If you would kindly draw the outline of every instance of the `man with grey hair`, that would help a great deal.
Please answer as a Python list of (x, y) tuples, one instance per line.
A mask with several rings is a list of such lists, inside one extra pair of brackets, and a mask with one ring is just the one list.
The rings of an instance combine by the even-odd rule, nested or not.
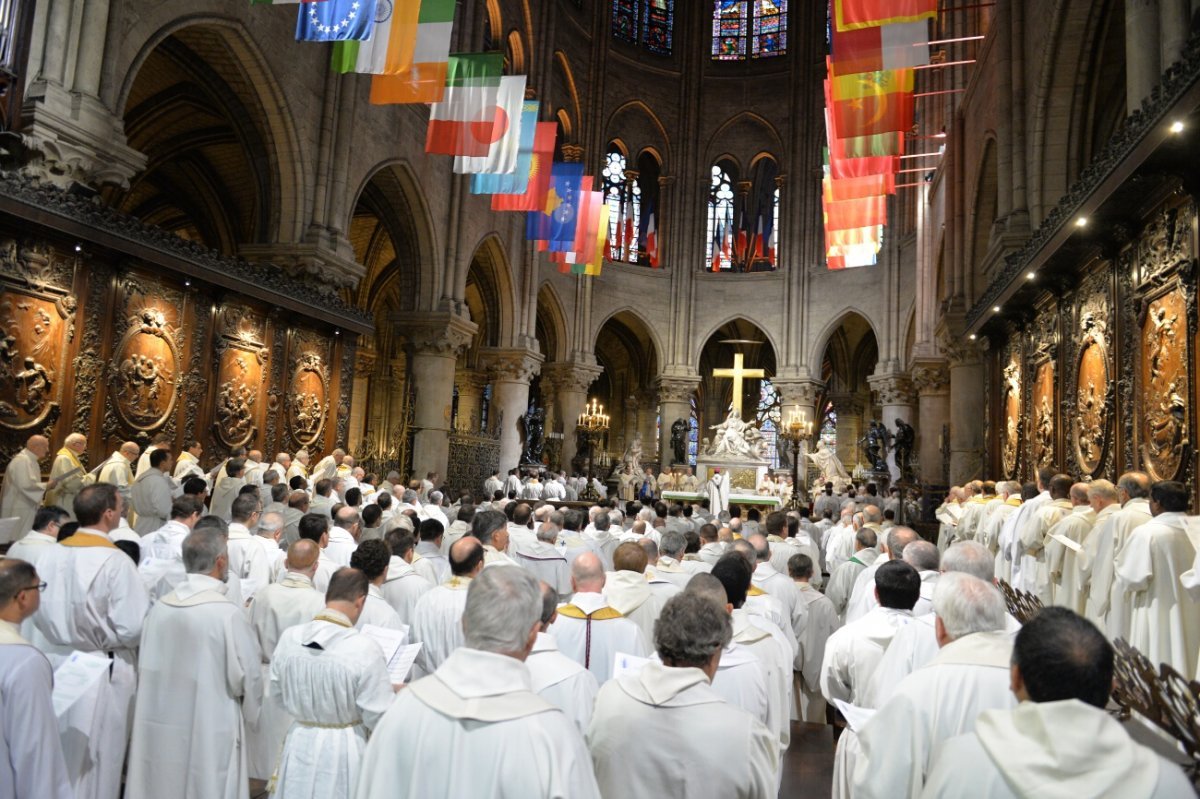
[(562, 513), (554, 512), (538, 526), (535, 539), (531, 542), (526, 541), (515, 544), (513, 558), (516, 564), (525, 568), (537, 578), (545, 582), (557, 592), (563, 594), (570, 592), (570, 568), (566, 558), (556, 545), (562, 522)]
[(285, 553), (280, 544), (283, 537), (284, 519), (282, 512), (271, 511), (261, 513), (255, 532), (254, 542), (262, 548), (267, 558), (272, 581), (283, 564)]
[(333, 523), (328, 533), (329, 539), (326, 549), (326, 556), (340, 567), (349, 566), (351, 558), (357, 548), (362, 526), (360, 515), (354, 507), (345, 506), (338, 509), (332, 516)]
[(478, 539), (468, 535), (451, 546), (449, 561), (451, 576), (446, 581), (423, 594), (417, 601), (412, 614), (410, 633), (410, 641), (424, 644), (416, 662), (419, 677), (433, 673), (463, 642), (462, 616), (470, 584), (484, 568), (484, 550)]
[[(775, 734), (747, 712), (724, 701), (711, 685), (724, 650), (733, 636), (729, 612), (712, 599), (685, 591), (667, 602), (655, 631), (655, 648), (659, 658), (600, 687), (588, 740), (602, 795), (611, 797), (628, 796), (680, 797), (705, 796), (766, 798), (777, 795), (778, 741)], [(721, 741), (721, 757), (713, 757), (713, 741)], [(646, 741), (671, 741), (669, 746), (647, 746)]]
[(901, 560), (906, 546), (921, 538), (911, 527), (895, 526), (878, 536), (878, 543), (881, 551), (880, 556), (857, 575), (844, 615), (844, 623), (850, 623), (862, 617), (877, 605), (874, 595), (874, 575), (883, 563), (892, 560)]
[(242, 797), (249, 779), (246, 757), (230, 757), (244, 746), (246, 724), (256, 721), (263, 695), (261, 656), (256, 639), (241, 607), (226, 596), (229, 559), (225, 537), (216, 529), (196, 529), (183, 541), (182, 554), (187, 577), (151, 609), (145, 621), (138, 663), (139, 679), (124, 794), (131, 799), (150, 799), (168, 796), (199, 796), (234, 799)]
[(71, 433), (66, 436), (63, 445), (54, 458), (49, 476), (55, 483), (54, 488), (48, 488), (45, 494), (45, 505), (50, 506), (58, 506), (64, 508), (70, 514), (74, 499), (83, 487), (94, 482), (94, 478), (88, 474), (80, 459), (87, 448), (87, 437), (80, 433)]
[(1039, 597), (1045, 605), (1057, 605), (1081, 611), (1077, 582), (1076, 551), (1069, 543), (1081, 545), (1094, 525), (1096, 514), (1091, 508), (1088, 483), (1074, 483), (1068, 493), (1072, 511), (1057, 522), (1046, 532), (1045, 549), (1047, 580), (1039, 589)]
[(428, 500), (422, 509), (425, 518), (431, 518), (436, 519), (442, 523), (444, 528), (449, 528), (450, 522), (445, 513), (443, 506), (445, 501), (443, 492), (439, 490), (433, 490), (428, 495)]
[(839, 511), (838, 522), (826, 530), (820, 545), (825, 557), (825, 569), (831, 575), (835, 574), (839, 566), (848, 561), (855, 552), (855, 535), (861, 522), (861, 517), (851, 507)]
[(1092, 564), (1092, 576), (1087, 609), (1089, 619), (1106, 632), (1110, 641), (1121, 637), (1127, 640), (1130, 634), (1128, 596), (1124, 586), (1115, 578), (1116, 560), (1133, 531), (1153, 518), (1149, 504), (1151, 484), (1150, 476), (1143, 472), (1128, 472), (1119, 478), (1117, 486), (1118, 498), (1121, 508), (1113, 513), (1103, 528), (1098, 528), (1098, 539)]
[(1021, 484), (1017, 481), (999, 481), (997, 485), (997, 496), (985, 510), (985, 518), (976, 530), (975, 540), (983, 544), (994, 554), (999, 551), (1000, 532), (1008, 518), (1021, 507)]
[(537, 580), (521, 568), (487, 568), (470, 583), (462, 616), (464, 641), (431, 676), (409, 684), (384, 715), (367, 743), (354, 799), (402, 799), (432, 796), (599, 797), (591, 762), (576, 725), (559, 708), (534, 692), (527, 661), (542, 627), (543, 599)]
[(878, 547), (879, 540), (875, 530), (867, 527), (861, 527), (854, 534), (854, 554), (832, 572), (825, 594), (831, 599), (840, 619), (844, 617), (852, 595), (854, 587), (860, 574), (882, 557)]
[(1075, 584), (1078, 595), (1079, 608), (1077, 612), (1090, 618), (1094, 615), (1088, 609), (1092, 602), (1092, 579), (1099, 547), (1102, 539), (1101, 531), (1105, 530), (1111, 517), (1121, 509), (1117, 488), (1108, 480), (1098, 479), (1091, 482), (1088, 489), (1089, 504), (1095, 515), (1092, 526), (1082, 542), (1082, 550), (1075, 558)]
[(611, 677), (616, 654), (622, 653), (641, 657), (649, 653), (649, 648), (639, 627), (610, 605), (603, 593), (606, 581), (603, 565), (596, 553), (586, 552), (578, 557), (571, 566), (571, 585), (574, 592), (570, 602), (558, 607), (557, 620), (547, 629), (556, 639), (561, 651), (591, 671), (601, 685)]
[(981, 711), (1012, 708), (1017, 703), (1009, 689), (1013, 639), (1005, 630), (1005, 601), (993, 584), (961, 572), (950, 572), (940, 580), (934, 592), (934, 610), (939, 653), (928, 665), (908, 676), (882, 698), (879, 710), (857, 733), (862, 753), (856, 760), (853, 796), (868, 799), (920, 796), (934, 754), (949, 738), (972, 731)]
[(684, 533), (676, 531), (667, 531), (662, 533), (658, 548), (660, 557), (650, 567), (656, 577), (673, 584), (682, 590), (695, 572), (703, 570), (695, 567), (707, 564), (697, 561), (684, 561), (687, 543)]
[(933, 543), (922, 539), (912, 542), (903, 548), (903, 560), (911, 565), (917, 570), (922, 582), (920, 597), (914, 609), (914, 616), (920, 616), (932, 611), (932, 604), (933, 592), (941, 573), (939, 569), (940, 563), (940, 554)]
[(780, 603), (782, 611), (782, 625), (790, 627), (789, 641), (799, 641), (804, 635), (804, 629), (807, 622), (807, 604), (801, 601), (798, 589), (788, 575), (777, 571), (771, 563), (771, 552), (767, 537), (760, 533), (755, 533), (747, 539), (755, 552), (755, 564), (752, 580), (752, 589), (756, 589)]
[(560, 652), (554, 636), (546, 632), (557, 617), (558, 593), (544, 581), (540, 581), (542, 600), (541, 624), (534, 646), (525, 662), (530, 672), (533, 691), (563, 711), (575, 724), (581, 735), (585, 733), (589, 725), (599, 684), (594, 675), (583, 666)]

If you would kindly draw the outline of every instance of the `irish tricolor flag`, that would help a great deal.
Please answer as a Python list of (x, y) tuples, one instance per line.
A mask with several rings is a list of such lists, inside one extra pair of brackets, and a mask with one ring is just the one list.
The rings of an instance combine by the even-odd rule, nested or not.
[(472, 53), (451, 56), (444, 99), (432, 105), (427, 136), (426, 149), (427, 153), (475, 157), (486, 157), (494, 143), (498, 141), (508, 129), (509, 125), (506, 112), (498, 105), (503, 53)]
[[(450, 43), (455, 10), (455, 0), (397, 0), (419, 9), (415, 31), (411, 41), (403, 35), (395, 47), (411, 44), (412, 49), (407, 60), (399, 53), (394, 60), (389, 57), (389, 66), (402, 65), (393, 70), (375, 74), (371, 87), (371, 102), (377, 104), (404, 103), (431, 103), (443, 100), (448, 68)], [(389, 41), (389, 53), (393, 46)]]

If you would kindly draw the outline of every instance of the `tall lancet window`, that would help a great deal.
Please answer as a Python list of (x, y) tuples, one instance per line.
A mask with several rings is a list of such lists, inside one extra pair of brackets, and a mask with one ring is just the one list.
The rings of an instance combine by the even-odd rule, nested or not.
[(602, 175), (606, 202), (609, 206), (609, 260), (636, 263), (639, 259), (639, 236), (641, 217), (641, 189), (636, 180), (631, 181), (626, 177), (628, 161), (620, 146), (615, 143), (610, 144)]
[(734, 227), (734, 183), (736, 171), (733, 165), (727, 162), (719, 162), (712, 166), (709, 197), (708, 202), (705, 267), (715, 272), (733, 270)]
[(751, 42), (751, 55), (756, 58), (781, 55), (786, 52), (787, 36), (787, 0), (753, 0), (754, 12)]

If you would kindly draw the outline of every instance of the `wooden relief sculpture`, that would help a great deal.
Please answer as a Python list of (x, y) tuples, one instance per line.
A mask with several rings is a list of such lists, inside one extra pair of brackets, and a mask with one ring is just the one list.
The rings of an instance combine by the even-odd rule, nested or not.
[(1037, 367), (1032, 400), (1031, 417), (1033, 425), (1032, 446), (1032, 454), (1035, 468), (1053, 467), (1055, 461), (1055, 419), (1056, 411), (1054, 393), (1054, 383), (1055, 379), (1053, 362), (1045, 362)]
[(1081, 472), (1088, 477), (1095, 475), (1103, 464), (1106, 450), (1108, 425), (1113, 401), (1109, 376), (1107, 325), (1108, 311), (1104, 292), (1087, 300), (1080, 314), (1080, 330), (1082, 334), (1076, 365), (1072, 422), (1074, 453)]
[(218, 326), (218, 342), (216, 347), (217, 377), (213, 430), (220, 442), (230, 448), (248, 445), (258, 432), (259, 395), (267, 376), (265, 370), (268, 353), (264, 340), (264, 321), (244, 308), (230, 306), (222, 310)]
[(1146, 471), (1156, 480), (1174, 479), (1180, 471), (1188, 443), (1188, 387), (1185, 301), (1180, 290), (1175, 288), (1149, 303), (1141, 324), (1141, 363), (1139, 371), (1140, 423), (1140, 448)]
[(1002, 447), (1002, 465), (1006, 476), (1010, 478), (1015, 477), (1017, 471), (1020, 440), (1022, 381), (1021, 366), (1018, 352), (1014, 348), (1003, 371), (1002, 407), (1003, 411), (1004, 435)]
[(174, 409), (179, 392), (180, 346), (178, 326), (179, 304), (173, 304), (157, 291), (149, 292), (131, 281), (124, 285), (128, 315), (124, 324), (125, 331), (115, 349), (110, 369), (111, 404), (120, 420), (133, 431), (143, 432), (155, 430), (166, 424)]
[(296, 330), (293, 334), (294, 341), (289, 392), (287, 397), (288, 421), (291, 435), (298, 444), (305, 446), (317, 441), (323, 432), (327, 417), (330, 373), (327, 353), (321, 350), (327, 346), (316, 337)]

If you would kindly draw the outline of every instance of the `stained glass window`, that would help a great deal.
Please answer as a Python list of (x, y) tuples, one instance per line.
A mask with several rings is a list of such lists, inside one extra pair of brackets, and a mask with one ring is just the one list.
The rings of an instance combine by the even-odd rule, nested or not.
[(636, 44), (638, 40), (638, 6), (641, 0), (613, 0), (613, 12), (612, 31), (615, 38), (628, 42)]
[(781, 418), (781, 401), (773, 385), (769, 379), (762, 379), (760, 383), (760, 399), (756, 414), (756, 420), (759, 425), (762, 436), (767, 445), (767, 458), (772, 469), (778, 468), (779, 464), (777, 433)]
[(748, 21), (748, 7), (747, 0), (716, 0), (713, 18), (713, 34), (712, 57), (717, 60), (740, 60), (745, 58), (747, 50)]
[(690, 407), (688, 425), (688, 464), (694, 466), (696, 462), (698, 452), (699, 426), (696, 396), (694, 392), (690, 398)]
[(780, 55), (786, 53), (787, 17), (787, 0), (754, 0), (753, 30), (751, 52), (754, 58)]
[(672, 51), (673, 13), (675, 0), (646, 0), (644, 42), (646, 48), (651, 52), (663, 55), (670, 55)]
[(616, 145), (611, 145), (602, 174), (606, 202), (609, 206), (609, 260), (638, 263), (641, 225), (641, 189), (636, 180), (631, 183), (626, 179), (627, 159)]
[(732, 253), (732, 243), (735, 233), (733, 229), (734, 221), (734, 199), (733, 180), (730, 175), (719, 163), (712, 166), (709, 200), (705, 268), (715, 271), (731, 270), (733, 266)]

